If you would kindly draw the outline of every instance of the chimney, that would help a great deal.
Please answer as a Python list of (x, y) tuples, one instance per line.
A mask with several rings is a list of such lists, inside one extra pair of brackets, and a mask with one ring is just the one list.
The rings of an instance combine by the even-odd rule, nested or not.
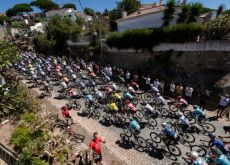
[(127, 13), (128, 12), (124, 11), (122, 13), (122, 18), (123, 18), (127, 17)]

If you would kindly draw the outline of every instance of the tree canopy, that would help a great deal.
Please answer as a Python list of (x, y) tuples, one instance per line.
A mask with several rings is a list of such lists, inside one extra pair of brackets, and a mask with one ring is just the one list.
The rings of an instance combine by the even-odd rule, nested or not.
[(39, 8), (41, 11), (46, 12), (50, 10), (56, 9), (60, 8), (58, 7), (60, 6), (51, 0), (35, 0), (30, 3), (31, 6), (35, 6)]
[(200, 15), (203, 8), (203, 5), (202, 4), (197, 2), (198, 3), (191, 3), (190, 5), (190, 9), (187, 22), (189, 23), (196, 22), (196, 18)]
[(140, 8), (141, 4), (140, 1), (136, 0), (122, 0), (121, 2), (117, 2), (117, 9), (124, 11), (125, 11), (129, 14), (130, 14), (136, 11)]
[(66, 3), (68, 4), (65, 4), (61, 7), (64, 8), (71, 8), (75, 10), (76, 10), (76, 5), (71, 3)]
[(163, 26), (167, 26), (169, 25), (171, 20), (174, 19), (174, 16), (176, 4), (175, 0), (168, 0), (166, 6), (167, 7), (164, 12), (163, 20), (164, 20)]
[(32, 12), (33, 10), (30, 5), (26, 3), (21, 3), (23, 4), (17, 4), (15, 5), (11, 8), (6, 11), (6, 15), (9, 17), (14, 16), (18, 14), (21, 14), (27, 12), (25, 13)]
[(182, 7), (181, 13), (178, 14), (179, 18), (178, 16), (177, 23), (186, 23), (189, 12), (189, 8), (190, 9), (188, 5), (186, 5), (186, 4), (182, 6)]
[(85, 14), (92, 16), (96, 15), (95, 14), (94, 10), (90, 8), (85, 8), (84, 11)]

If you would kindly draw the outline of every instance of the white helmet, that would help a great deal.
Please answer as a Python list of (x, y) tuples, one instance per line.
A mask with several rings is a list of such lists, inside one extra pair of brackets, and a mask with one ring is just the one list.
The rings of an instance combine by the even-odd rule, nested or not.
[(160, 93), (158, 91), (157, 96), (160, 96)]
[(198, 158), (199, 157), (197, 153), (198, 152), (193, 151), (192, 153), (191, 151), (191, 157), (196, 158)]
[(160, 124), (164, 127), (168, 124), (166, 123), (165, 123)]
[(183, 116), (183, 113), (181, 112), (179, 112), (177, 113), (179, 117)]

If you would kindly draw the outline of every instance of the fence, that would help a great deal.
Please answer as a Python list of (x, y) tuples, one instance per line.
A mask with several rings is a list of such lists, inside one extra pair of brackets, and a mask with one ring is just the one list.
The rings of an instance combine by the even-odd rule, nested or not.
[(18, 163), (18, 159), (16, 155), (16, 154), (11, 151), (1, 143), (0, 144), (0, 158), (5, 161), (8, 165), (17, 165)]

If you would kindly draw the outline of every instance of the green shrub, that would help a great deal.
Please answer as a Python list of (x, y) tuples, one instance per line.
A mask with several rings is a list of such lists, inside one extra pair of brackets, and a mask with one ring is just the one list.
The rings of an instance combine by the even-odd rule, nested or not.
[(48, 39), (46, 35), (39, 35), (35, 37), (34, 36), (33, 41), (35, 50), (40, 53), (47, 54), (51, 53), (54, 48), (55, 44), (55, 41), (51, 39)]
[(22, 120), (30, 124), (34, 123), (36, 121), (36, 117), (34, 113), (30, 113), (26, 112), (28, 113), (23, 114), (21, 117)]
[(194, 41), (198, 38), (196, 37), (201, 34), (203, 30), (203, 26), (200, 24), (190, 23), (192, 24), (179, 24), (162, 28), (163, 29), (150, 29), (132, 30), (128, 30), (122, 33), (115, 32), (111, 33), (107, 39), (107, 44), (112, 47), (123, 48), (127, 48), (131, 47), (136, 48), (151, 48), (151, 47), (164, 42), (175, 43), (181, 43), (185, 42)]
[(216, 40), (225, 39), (229, 38), (230, 34), (230, 15), (226, 14), (228, 15), (221, 16), (216, 19), (213, 20), (207, 23), (205, 27), (204, 33), (207, 39)]
[(28, 27), (25, 22), (21, 21), (12, 21), (11, 24), (12, 29), (13, 28), (25, 29), (29, 28)]
[(13, 133), (11, 139), (11, 143), (14, 144), (16, 150), (21, 151), (22, 151), (22, 150), (31, 139), (31, 133), (29, 129), (28, 128), (18, 127)]

